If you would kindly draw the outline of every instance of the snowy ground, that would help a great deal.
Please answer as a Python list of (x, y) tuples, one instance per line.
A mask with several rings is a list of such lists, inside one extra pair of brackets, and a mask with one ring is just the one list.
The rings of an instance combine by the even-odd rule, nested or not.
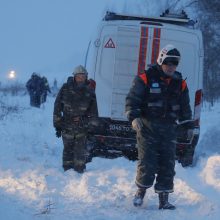
[(50, 96), (45, 106), (39, 109), (29, 107), (29, 96), (0, 96), (1, 100), (9, 106), (19, 106), (18, 112), (9, 114), (0, 121), (1, 146), (0, 161), (0, 220), (19, 220), (42, 219), (63, 220), (76, 219), (113, 220), (164, 219), (184, 220), (189, 219), (218, 220), (220, 215), (220, 127), (220, 104), (210, 109), (204, 108), (202, 114), (202, 122), (201, 137), (196, 153), (199, 158), (196, 167), (188, 168), (183, 168), (177, 163), (176, 167), (175, 190), (170, 199), (177, 207), (176, 211), (158, 210), (158, 198), (151, 188), (148, 192), (142, 208), (135, 208), (132, 204), (132, 199), (136, 189), (134, 183), (136, 163), (122, 158), (111, 160), (99, 158), (94, 158), (92, 162), (87, 165), (87, 171), (83, 174), (79, 174), (73, 171), (62, 172), (62, 141), (55, 137), (52, 125), (52, 115), (54, 98)]

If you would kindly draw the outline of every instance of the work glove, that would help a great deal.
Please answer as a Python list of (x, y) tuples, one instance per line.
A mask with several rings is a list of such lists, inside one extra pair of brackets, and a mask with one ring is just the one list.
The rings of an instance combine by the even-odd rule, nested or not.
[(194, 136), (194, 129), (188, 129), (187, 132), (187, 140), (192, 141)]
[(132, 127), (136, 132), (140, 131), (143, 126), (143, 122), (142, 122), (141, 118), (135, 118), (132, 122)]
[(58, 128), (56, 128), (56, 137), (59, 138), (60, 138), (62, 133), (62, 129)]

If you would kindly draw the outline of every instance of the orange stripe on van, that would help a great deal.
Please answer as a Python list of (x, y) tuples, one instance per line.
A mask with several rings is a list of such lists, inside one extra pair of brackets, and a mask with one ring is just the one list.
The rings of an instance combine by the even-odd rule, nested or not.
[(147, 77), (145, 73), (141, 74), (139, 74), (139, 77), (143, 80), (146, 85), (147, 85), (148, 81)]
[(152, 45), (152, 53), (151, 60), (151, 64), (155, 64), (157, 62), (157, 58), (159, 53), (160, 44), (161, 30), (160, 28), (154, 28), (153, 38)]
[(147, 46), (148, 42), (148, 27), (141, 27), (141, 34), (140, 43), (139, 52), (138, 69), (138, 75), (142, 74), (144, 72), (146, 63)]

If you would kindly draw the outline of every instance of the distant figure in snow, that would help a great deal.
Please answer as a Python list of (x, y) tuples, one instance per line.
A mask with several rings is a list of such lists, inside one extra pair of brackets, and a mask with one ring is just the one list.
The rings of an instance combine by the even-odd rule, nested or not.
[(59, 90), (58, 88), (57, 81), (55, 78), (52, 86), (51, 89), (51, 90), (53, 97), (56, 96)]
[(43, 91), (41, 99), (41, 103), (45, 103), (47, 98), (47, 94), (48, 92), (51, 93), (50, 87), (47, 79), (44, 75), (42, 78), (43, 87)]
[(30, 104), (31, 106), (40, 108), (41, 103), (41, 99), (43, 92), (43, 82), (41, 78), (37, 73), (33, 72), (30, 79), (27, 81), (26, 86), (28, 92), (30, 96)]
[(75, 68), (73, 73), (73, 77), (69, 77), (66, 83), (64, 83), (59, 92), (56, 98), (54, 106), (53, 121), (54, 126), (56, 130), (56, 137), (62, 137), (64, 146), (63, 155), (63, 167), (64, 171), (71, 169), (71, 168), (80, 173), (83, 173), (86, 168), (87, 153), (87, 144), (88, 126), (89, 120), (98, 116), (96, 97), (94, 87), (87, 78), (88, 74), (86, 69), (80, 65)]

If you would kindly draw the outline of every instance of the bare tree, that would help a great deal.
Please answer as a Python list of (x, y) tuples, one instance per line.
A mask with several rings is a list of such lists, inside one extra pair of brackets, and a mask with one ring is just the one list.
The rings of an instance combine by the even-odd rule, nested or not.
[(220, 48), (220, 2), (216, 0), (211, 1), (205, 0), (200, 0), (199, 3), (200, 13), (199, 11), (200, 23), (200, 27), (203, 33), (204, 45), (205, 58), (204, 59), (204, 98), (212, 104), (220, 98), (220, 64), (219, 60)]

